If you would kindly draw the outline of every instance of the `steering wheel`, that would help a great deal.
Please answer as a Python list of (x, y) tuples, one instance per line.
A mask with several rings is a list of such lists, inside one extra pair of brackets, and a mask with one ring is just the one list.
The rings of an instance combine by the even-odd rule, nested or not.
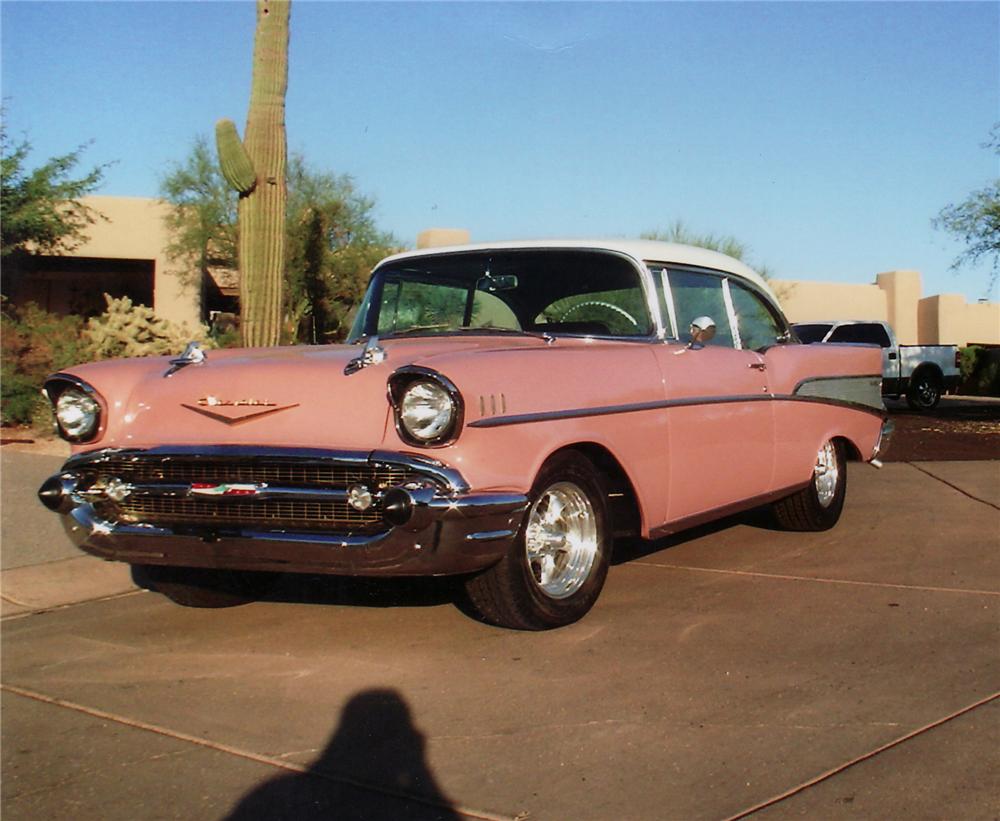
[(559, 322), (566, 321), (571, 314), (581, 308), (589, 306), (594, 306), (607, 309), (620, 315), (630, 322), (637, 330), (640, 328), (638, 321), (627, 311), (620, 307), (602, 300), (586, 300), (572, 306), (561, 315)]

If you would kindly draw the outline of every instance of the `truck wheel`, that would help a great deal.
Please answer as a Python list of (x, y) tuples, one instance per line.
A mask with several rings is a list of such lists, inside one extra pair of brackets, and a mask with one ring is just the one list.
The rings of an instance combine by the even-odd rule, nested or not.
[(941, 397), (941, 380), (934, 372), (924, 371), (911, 378), (906, 394), (907, 403), (913, 410), (922, 411), (929, 411), (936, 407)]
[(772, 509), (779, 525), (784, 529), (795, 531), (822, 531), (833, 527), (839, 519), (845, 501), (847, 480), (844, 446), (841, 442), (832, 440), (826, 442), (817, 453), (812, 480), (807, 487), (773, 504)]
[(241, 605), (261, 598), (267, 594), (274, 585), (279, 574), (275, 573), (151, 565), (132, 565), (133, 580), (140, 586), (162, 594), (174, 602), (183, 606), (201, 608), (221, 608)]
[(500, 626), (526, 630), (550, 629), (575, 622), (589, 611), (599, 595), (607, 574), (612, 542), (606, 498), (599, 475), (590, 461), (577, 452), (567, 451), (554, 457), (540, 471), (529, 496), (530, 506), (508, 554), (497, 564), (466, 581), (466, 592), (470, 603), (484, 620)]

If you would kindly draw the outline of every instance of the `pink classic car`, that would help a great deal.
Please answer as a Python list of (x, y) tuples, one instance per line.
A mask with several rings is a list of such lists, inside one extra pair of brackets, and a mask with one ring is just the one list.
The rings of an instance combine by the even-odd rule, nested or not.
[(847, 459), (875, 462), (888, 434), (881, 397), (881, 352), (875, 347), (799, 345), (766, 282), (739, 261), (702, 249), (657, 242), (512, 242), (425, 250), (389, 257), (376, 267), (347, 345), (206, 351), (192, 344), (183, 356), (89, 363), (52, 376), (45, 386), (63, 436), (73, 443), (74, 456), (38, 492), (45, 505), (63, 514), (67, 532), (84, 551), (132, 564), (145, 584), (184, 604), (215, 607), (261, 595), (278, 572), (400, 576), (461, 575), (470, 605), (488, 622), (520, 629), (546, 629), (571, 623), (592, 609), (605, 580), (615, 538), (627, 534), (652, 539), (745, 509), (770, 504), (778, 524), (793, 530), (823, 530), (836, 524), (845, 500)]

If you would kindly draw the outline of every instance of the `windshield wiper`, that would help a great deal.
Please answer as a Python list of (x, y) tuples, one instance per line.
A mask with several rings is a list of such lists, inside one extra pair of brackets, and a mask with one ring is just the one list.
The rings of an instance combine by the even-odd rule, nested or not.
[(556, 339), (553, 335), (542, 332), (502, 327), (478, 326), (462, 326), (454, 330), (466, 333), (497, 334), (524, 336), (543, 340), (549, 345)]
[(386, 335), (389, 336), (401, 336), (428, 331), (440, 330), (444, 329), (451, 332), (459, 329), (446, 323), (438, 324), (416, 325), (403, 329), (393, 330)]

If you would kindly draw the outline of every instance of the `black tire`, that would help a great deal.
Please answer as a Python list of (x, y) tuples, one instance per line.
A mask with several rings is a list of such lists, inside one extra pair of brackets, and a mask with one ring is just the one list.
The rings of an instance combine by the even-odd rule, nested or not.
[[(545, 630), (567, 625), (580, 619), (592, 608), (600, 593), (607, 575), (612, 545), (612, 533), (604, 488), (599, 474), (591, 462), (576, 451), (565, 451), (553, 457), (540, 471), (529, 495), (530, 504), (518, 533), (507, 554), (498, 564), (465, 581), (466, 595), (474, 610), (487, 622), (509, 628), (527, 630)], [(587, 547), (566, 549), (553, 546), (554, 535), (560, 528), (583, 529), (586, 537), (570, 543)], [(554, 521), (545, 521), (554, 513)], [(567, 543), (564, 533), (562, 545)]]
[(133, 580), (140, 586), (160, 593), (174, 602), (183, 606), (198, 608), (222, 608), (236, 606), (260, 599), (273, 588), (279, 575), (275, 573), (151, 565), (132, 565)]
[(938, 405), (942, 392), (942, 381), (939, 375), (931, 370), (923, 370), (910, 379), (906, 394), (906, 400), (911, 409), (919, 411), (930, 411)]
[[(840, 518), (846, 496), (847, 480), (845, 448), (842, 442), (836, 440), (826, 443), (819, 450), (812, 480), (809, 486), (773, 504), (772, 508), (776, 521), (782, 529), (793, 531), (822, 531), (832, 528)], [(830, 467), (834, 468), (835, 476), (830, 472)]]

